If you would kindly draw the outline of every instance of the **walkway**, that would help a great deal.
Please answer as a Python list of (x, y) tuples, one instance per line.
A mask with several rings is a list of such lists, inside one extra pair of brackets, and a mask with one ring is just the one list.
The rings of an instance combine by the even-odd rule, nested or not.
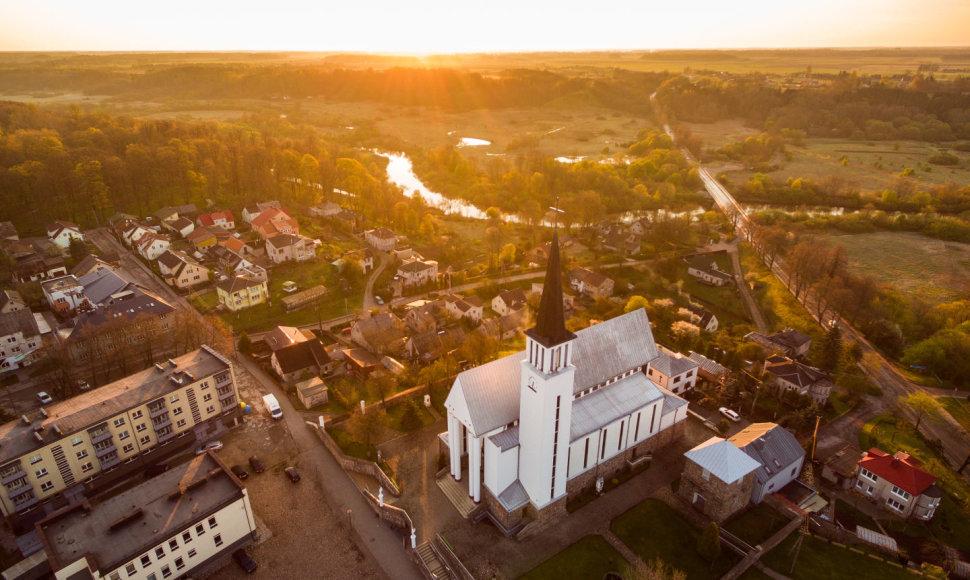
[[(336, 514), (347, 513), (356, 536), (355, 540), (360, 549), (368, 551), (380, 565), (385, 575), (389, 578), (419, 580), (423, 577), (404, 549), (403, 539), (380, 521), (350, 478), (307, 426), (303, 415), (294, 409), (287, 397), (278, 397), (286, 422), (293, 439), (301, 451), (301, 461), (315, 469), (325, 483), (326, 498)], [(275, 381), (253, 362), (243, 356), (236, 361), (247, 369), (262, 386), (264, 392), (279, 393), (279, 388)]]
[(736, 237), (732, 242), (720, 242), (710, 247), (711, 251), (725, 250), (731, 259), (737, 287), (746, 309), (759, 332), (764, 333), (768, 332), (767, 324), (760, 306), (751, 294), (750, 288), (744, 279), (744, 275), (740, 262), (738, 246), (740, 239)]

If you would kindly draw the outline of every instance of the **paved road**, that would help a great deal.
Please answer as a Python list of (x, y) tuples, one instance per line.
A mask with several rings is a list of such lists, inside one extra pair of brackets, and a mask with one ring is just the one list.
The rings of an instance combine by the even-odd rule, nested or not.
[[(283, 411), (285, 420), (294, 441), (301, 450), (301, 466), (309, 465), (318, 472), (326, 483), (324, 487), (327, 501), (337, 514), (346, 514), (350, 510), (350, 517), (358, 545), (372, 554), (388, 578), (422, 580), (422, 576), (417, 567), (409, 558), (403, 546), (402, 538), (381, 522), (367, 504), (354, 483), (306, 424), (303, 415), (295, 410), (286, 396), (277, 396), (278, 400)], [(282, 395), (279, 386), (254, 363), (244, 356), (235, 361), (246, 368), (260, 384), (263, 392)], [(321, 549), (325, 549), (325, 544), (321, 544)], [(419, 533), (419, 541), (423, 541)]]
[(362, 304), (363, 311), (368, 311), (370, 308), (378, 306), (374, 298), (373, 288), (377, 279), (390, 262), (390, 257), (388, 253), (384, 252), (378, 252), (380, 259), (379, 264), (372, 272), (366, 283)]

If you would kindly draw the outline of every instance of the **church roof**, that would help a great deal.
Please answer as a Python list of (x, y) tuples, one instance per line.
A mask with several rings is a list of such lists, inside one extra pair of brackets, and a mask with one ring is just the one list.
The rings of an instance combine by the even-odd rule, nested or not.
[[(618, 376), (627, 371), (645, 365), (658, 354), (646, 313), (642, 308), (576, 332), (572, 360), (576, 370), (573, 392), (576, 393)], [(508, 424), (519, 418), (521, 363), (526, 357), (526, 352), (522, 351), (463, 372), (459, 374), (446, 404), (457, 405), (459, 396), (466, 407), (471, 429), (477, 436)], [(600, 389), (607, 392), (619, 382)]]
[(565, 317), (563, 303), (560, 259), (559, 254), (558, 231), (554, 231), (549, 260), (535, 326), (526, 331), (527, 335), (547, 348), (574, 339), (576, 335), (568, 331), (565, 326)]
[(586, 435), (659, 399), (664, 397), (658, 388), (641, 373), (634, 374), (618, 381), (606, 388), (602, 388), (575, 401), (572, 406), (572, 417), (570, 425), (570, 442), (575, 441)]

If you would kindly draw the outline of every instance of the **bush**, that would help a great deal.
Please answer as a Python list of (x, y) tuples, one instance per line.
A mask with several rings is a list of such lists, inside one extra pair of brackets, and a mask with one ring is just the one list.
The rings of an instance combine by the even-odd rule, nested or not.
[(932, 156), (928, 159), (928, 162), (935, 165), (948, 166), (959, 165), (959, 158), (951, 153), (943, 151), (945, 152), (940, 152)]

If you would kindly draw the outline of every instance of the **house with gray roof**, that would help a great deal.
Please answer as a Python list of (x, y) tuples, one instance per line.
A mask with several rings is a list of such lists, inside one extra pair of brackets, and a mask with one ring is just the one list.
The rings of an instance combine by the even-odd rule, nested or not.
[(755, 477), (750, 500), (755, 504), (760, 504), (764, 497), (781, 489), (800, 475), (805, 456), (805, 451), (791, 432), (775, 423), (754, 423), (727, 440), (761, 465), (754, 471)]
[(688, 261), (688, 274), (704, 284), (716, 286), (725, 286), (733, 280), (732, 275), (721, 270), (712, 253), (707, 254), (696, 254)]
[(6, 312), (0, 312), (0, 372), (5, 372), (25, 366), (31, 362), (35, 352), (42, 348), (43, 343), (40, 330), (35, 317), (29, 309), (25, 308)]
[(718, 437), (712, 437), (684, 454), (686, 461), (677, 493), (693, 507), (716, 522), (723, 522), (746, 507), (750, 501), (755, 478), (754, 474), (760, 464), (729, 441)]
[(765, 360), (764, 370), (772, 376), (774, 384), (779, 388), (788, 391), (794, 391), (801, 395), (809, 395), (817, 405), (824, 405), (834, 385), (827, 373), (821, 370), (780, 355), (772, 355)]
[(647, 376), (658, 385), (671, 391), (676, 394), (686, 393), (695, 386), (697, 380), (699, 364), (691, 359), (673, 351), (660, 347), (657, 357), (651, 360), (647, 372)]
[(805, 356), (808, 352), (811, 346), (812, 341), (811, 337), (790, 328), (785, 328), (768, 336), (757, 332), (752, 332), (745, 336), (745, 339), (759, 343), (771, 352), (781, 353), (793, 359), (798, 359)]

